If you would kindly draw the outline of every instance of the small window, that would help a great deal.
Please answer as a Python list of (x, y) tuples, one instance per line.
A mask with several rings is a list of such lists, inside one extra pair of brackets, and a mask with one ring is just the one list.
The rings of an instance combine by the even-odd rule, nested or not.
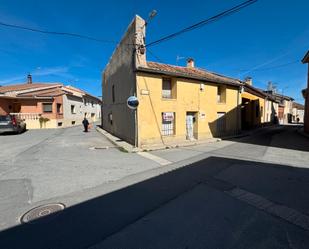
[(95, 117), (95, 113), (91, 113), (91, 118), (94, 118)]
[(74, 124), (77, 122), (73, 121), (71, 123), (72, 125), (76, 125)]
[(113, 125), (113, 118), (112, 113), (109, 113), (108, 115), (108, 119), (111, 125)]
[(226, 91), (225, 87), (221, 86), (218, 86), (217, 89), (217, 102), (220, 103), (225, 103), (226, 99)]
[(175, 113), (173, 112), (163, 112), (162, 115), (162, 135), (165, 136), (170, 136), (175, 134)]
[(61, 109), (62, 105), (58, 103), (57, 104), (57, 113), (61, 113)]
[(52, 103), (43, 103), (43, 112), (46, 113), (52, 113)]
[(112, 101), (114, 104), (115, 100), (115, 87), (113, 84), (112, 89)]
[(171, 99), (172, 97), (172, 82), (170, 78), (163, 78), (162, 85), (162, 98), (164, 98)]
[(71, 105), (71, 114), (76, 114), (76, 112), (75, 105)]
[(62, 127), (62, 122), (58, 122), (57, 126), (58, 124), (58, 127)]

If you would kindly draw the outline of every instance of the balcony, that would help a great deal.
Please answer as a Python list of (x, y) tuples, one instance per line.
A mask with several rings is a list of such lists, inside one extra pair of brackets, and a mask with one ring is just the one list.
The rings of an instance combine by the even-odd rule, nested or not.
[(16, 116), (21, 119), (24, 120), (39, 120), (39, 118), (40, 118), (42, 114), (40, 113), (10, 113), (10, 115), (12, 115)]

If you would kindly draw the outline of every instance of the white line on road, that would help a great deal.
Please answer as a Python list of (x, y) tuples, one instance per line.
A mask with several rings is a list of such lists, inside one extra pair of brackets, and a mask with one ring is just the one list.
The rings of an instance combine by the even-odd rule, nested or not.
[(159, 157), (147, 152), (137, 152), (137, 154), (153, 161), (163, 166), (166, 165), (173, 163), (169, 161), (160, 157)]

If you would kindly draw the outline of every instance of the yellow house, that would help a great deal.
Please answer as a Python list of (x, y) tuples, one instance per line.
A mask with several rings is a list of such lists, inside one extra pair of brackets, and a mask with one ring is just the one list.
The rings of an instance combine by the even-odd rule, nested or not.
[[(131, 23), (114, 52), (102, 75), (102, 84), (103, 106), (102, 125), (105, 130), (138, 147), (147, 147), (158, 144), (165, 145), (171, 143), (176, 144), (192, 140), (201, 140), (214, 137), (235, 134), (240, 130), (240, 109), (241, 99), (240, 92), (243, 82), (194, 67), (194, 61), (190, 58), (187, 65), (182, 67), (147, 61), (146, 56), (147, 48), (145, 44), (145, 21), (137, 15)], [(137, 110), (132, 110), (127, 107), (127, 100), (129, 96), (136, 96), (140, 102)]]
[(249, 76), (247, 79), (246, 77), (243, 90), (241, 94), (241, 124), (242, 130), (250, 129), (261, 126), (267, 123), (277, 123), (278, 117), (277, 118), (278, 112), (278, 102), (269, 94), (259, 89), (252, 86), (252, 80)]
[(209, 138), (236, 134), (240, 130), (239, 109), (238, 107), (240, 103), (239, 92), (241, 84), (238, 80), (215, 74), (194, 67), (194, 63), (191, 58), (188, 62), (187, 67), (174, 66), (155, 62), (147, 62), (147, 67), (139, 67), (137, 70), (137, 95), (140, 104), (137, 110), (138, 126), (138, 144), (141, 148), (146, 145), (159, 144), (180, 143), (187, 140), (201, 140)]

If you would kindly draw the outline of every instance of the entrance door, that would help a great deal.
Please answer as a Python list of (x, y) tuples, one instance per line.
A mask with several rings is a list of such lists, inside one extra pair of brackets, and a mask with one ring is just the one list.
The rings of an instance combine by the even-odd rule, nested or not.
[(225, 112), (218, 112), (217, 115), (217, 136), (220, 136), (225, 134), (226, 130), (226, 123)]
[(187, 112), (186, 115), (186, 139), (189, 140), (195, 140), (197, 135), (197, 127), (196, 116), (196, 112)]

